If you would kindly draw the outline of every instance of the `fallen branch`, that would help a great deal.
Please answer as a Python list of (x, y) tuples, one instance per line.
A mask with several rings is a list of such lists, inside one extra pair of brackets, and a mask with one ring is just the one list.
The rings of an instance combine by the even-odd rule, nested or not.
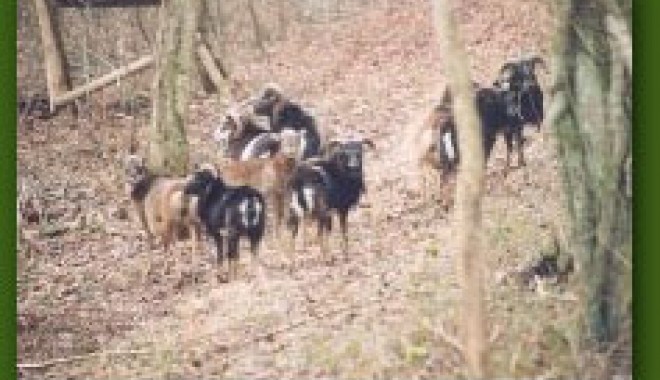
[(87, 354), (73, 356), (62, 358), (58, 358), (39, 363), (17, 363), (17, 369), (44, 369), (55, 365), (68, 363), (87, 359), (95, 357), (117, 356), (132, 355), (145, 355), (152, 354), (152, 351), (138, 350), (118, 350), (114, 351), (95, 352)]
[(150, 66), (154, 61), (154, 57), (150, 55), (142, 58), (127, 65), (117, 69), (105, 75), (77, 88), (67, 92), (53, 96), (53, 106), (57, 107), (72, 101), (88, 93), (102, 88), (112, 83), (120, 78)]

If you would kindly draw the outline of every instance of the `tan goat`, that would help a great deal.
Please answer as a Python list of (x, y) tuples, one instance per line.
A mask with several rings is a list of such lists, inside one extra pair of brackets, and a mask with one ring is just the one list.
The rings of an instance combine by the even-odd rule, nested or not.
[[(459, 157), (457, 146), (455, 125), (450, 107), (442, 104), (435, 107), (424, 121), (423, 127), (418, 136), (417, 144), (421, 148), (417, 157), (417, 163), (420, 173), (421, 196), (424, 201), (429, 201), (433, 193), (429, 189), (439, 189), (441, 193), (446, 193), (448, 189), (447, 185), (451, 174), (455, 173), (456, 167)], [(441, 199), (447, 208), (451, 206), (450, 194), (441, 194)]]
[(167, 252), (170, 248), (171, 244), (184, 231), (188, 233), (192, 240), (194, 253), (198, 252), (201, 231), (201, 227), (197, 215), (197, 198), (184, 195), (184, 188), (187, 182), (186, 178), (173, 178), (158, 176), (150, 173), (141, 158), (136, 156), (130, 156), (127, 161), (126, 169), (129, 182), (131, 200), (138, 217), (144, 229), (147, 233), (152, 243), (155, 239), (159, 239)]

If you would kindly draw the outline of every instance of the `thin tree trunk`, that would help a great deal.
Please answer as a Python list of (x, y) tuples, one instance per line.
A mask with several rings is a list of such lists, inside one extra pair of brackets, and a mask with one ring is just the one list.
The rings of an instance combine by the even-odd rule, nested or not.
[(247, 0), (247, 6), (249, 14), (253, 24), (255, 40), (255, 43), (262, 53), (265, 54), (265, 41), (268, 36), (264, 33), (263, 28), (255, 8), (253, 0)]
[(188, 147), (186, 138), (185, 127), (187, 121), (189, 97), (192, 87), (191, 83), (194, 66), (193, 46), (197, 23), (199, 0), (186, 1), (182, 0), (164, 0), (160, 10), (160, 27), (156, 44), (156, 70), (153, 91), (153, 99), (154, 103), (149, 148), (149, 166), (157, 173), (175, 174), (182, 175), (186, 173), (188, 164)]
[(473, 89), (468, 70), (468, 61), (452, 13), (451, 1), (445, 0), (434, 0), (433, 5), (436, 30), (444, 56), (447, 62), (446, 73), (453, 96), (453, 109), (458, 129), (458, 142), (463, 152), (457, 185), (457, 208), (458, 218), (455, 226), (459, 239), (459, 248), (458, 268), (463, 292), (460, 316), (464, 353), (468, 367), (470, 378), (488, 378), (486, 352), (483, 274), (483, 265), (481, 232), (481, 205), (484, 183), (484, 155), (481, 134), (480, 122), (476, 112)]
[(56, 22), (52, 14), (52, 9), (46, 0), (35, 0), (34, 2), (40, 28), (42, 45), (44, 56), (47, 86), (48, 93), (50, 102), (51, 112), (55, 110), (54, 98), (69, 89), (69, 81), (66, 69), (66, 64), (63, 53), (61, 49), (61, 43)]

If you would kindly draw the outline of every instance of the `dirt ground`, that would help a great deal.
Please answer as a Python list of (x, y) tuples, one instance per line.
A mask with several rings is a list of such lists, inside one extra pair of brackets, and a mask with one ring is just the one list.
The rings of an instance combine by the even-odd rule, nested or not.
[[(237, 68), (237, 74), (256, 83), (277, 82), (292, 97), (313, 110), (321, 128), (338, 134), (357, 133), (373, 138), (377, 148), (366, 155), (367, 192), (359, 207), (350, 215), (350, 255), (342, 256), (337, 234), (331, 240), (335, 262), (325, 263), (312, 239), (292, 253), (268, 236), (261, 254), (267, 266), (265, 278), (255, 277), (249, 255), (243, 254), (241, 278), (231, 283), (216, 283), (211, 243), (195, 258), (185, 242), (178, 243), (173, 254), (149, 248), (128, 204), (121, 164), (134, 132), (144, 142), (149, 117), (100, 119), (97, 112), (22, 123), (18, 125), (19, 192), (30, 204), (38, 222), (23, 221), (18, 255), (19, 363), (47, 363), (39, 368), (21, 368), (21, 378), (96, 379), (139, 378), (161, 379), (206, 378), (447, 378), (465, 375), (462, 358), (443, 336), (443, 332), (454, 333), (459, 290), (454, 273), (455, 246), (452, 212), (420, 199), (410, 167), (401, 155), (401, 143), (438, 99), (444, 86), (443, 61), (432, 32), (428, 1), (408, 0), (373, 9), (341, 19), (320, 31), (312, 27), (296, 29), (287, 40), (270, 46), (267, 59), (251, 61)], [(540, 132), (525, 130), (527, 166), (504, 176), (504, 143), (499, 140), (487, 171), (487, 189), (483, 204), (488, 320), (493, 339), (490, 364), (498, 377), (549, 378), (580, 375), (589, 359), (575, 350), (575, 305), (572, 286), (550, 287), (545, 294), (530, 292), (502, 279), (505, 274), (550, 250), (553, 227), (562, 217), (561, 192), (552, 133), (545, 125)], [(474, 79), (485, 84), (493, 80), (501, 63), (521, 50), (535, 52), (549, 60), (552, 24), (546, 3), (529, 0), (459, 1), (458, 19), (468, 47)], [(217, 154), (210, 138), (212, 124), (223, 111), (222, 105), (211, 96), (197, 95), (193, 101), (188, 129), (192, 161), (210, 160)], [(540, 71), (543, 83), (548, 83), (548, 73)]]

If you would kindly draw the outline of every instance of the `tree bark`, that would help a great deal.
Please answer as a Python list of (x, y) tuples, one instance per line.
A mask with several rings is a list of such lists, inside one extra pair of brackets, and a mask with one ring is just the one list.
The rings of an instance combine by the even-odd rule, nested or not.
[(152, 96), (154, 103), (150, 134), (148, 164), (155, 173), (182, 175), (186, 174), (188, 163), (188, 147), (185, 131), (192, 75), (194, 68), (193, 46), (198, 14), (199, 0), (164, 0), (160, 10), (160, 26), (156, 46), (156, 69)]
[(629, 307), (622, 303), (627, 288), (624, 283), (631, 280), (631, 272), (620, 262), (630, 262), (632, 249), (631, 204), (624, 179), (629, 178), (631, 146), (630, 136), (631, 126), (630, 114), (625, 110), (630, 92), (630, 82), (626, 80), (626, 70), (631, 64), (630, 37), (616, 33), (629, 33), (620, 25), (627, 25), (625, 21), (609, 11), (603, 2), (583, 2), (576, 0), (564, 0), (559, 3), (558, 16), (559, 20), (553, 67), (554, 78), (552, 102), (548, 115), (557, 137), (566, 204), (571, 223), (566, 253), (575, 257), (579, 271), (584, 320), (583, 338), (585, 343), (605, 343), (615, 340), (622, 313)]
[(34, 2), (40, 28), (42, 45), (44, 56), (44, 62), (46, 74), (47, 88), (50, 102), (51, 112), (55, 110), (54, 98), (69, 89), (69, 80), (66, 69), (66, 65), (56, 21), (52, 16), (52, 9), (46, 0), (35, 0)]
[(468, 69), (468, 61), (452, 13), (451, 1), (446, 0), (433, 0), (433, 6), (436, 30), (442, 51), (447, 63), (446, 73), (453, 96), (453, 110), (456, 120), (458, 132), (458, 143), (463, 152), (458, 175), (456, 203), (458, 216), (455, 227), (459, 238), (459, 247), (458, 270), (463, 292), (460, 317), (464, 352), (469, 372), (469, 377), (479, 379), (488, 378), (486, 358), (486, 350), (483, 275), (483, 265), (481, 232), (481, 205), (484, 183), (484, 155), (482, 143), (480, 123), (476, 110), (474, 92)]

